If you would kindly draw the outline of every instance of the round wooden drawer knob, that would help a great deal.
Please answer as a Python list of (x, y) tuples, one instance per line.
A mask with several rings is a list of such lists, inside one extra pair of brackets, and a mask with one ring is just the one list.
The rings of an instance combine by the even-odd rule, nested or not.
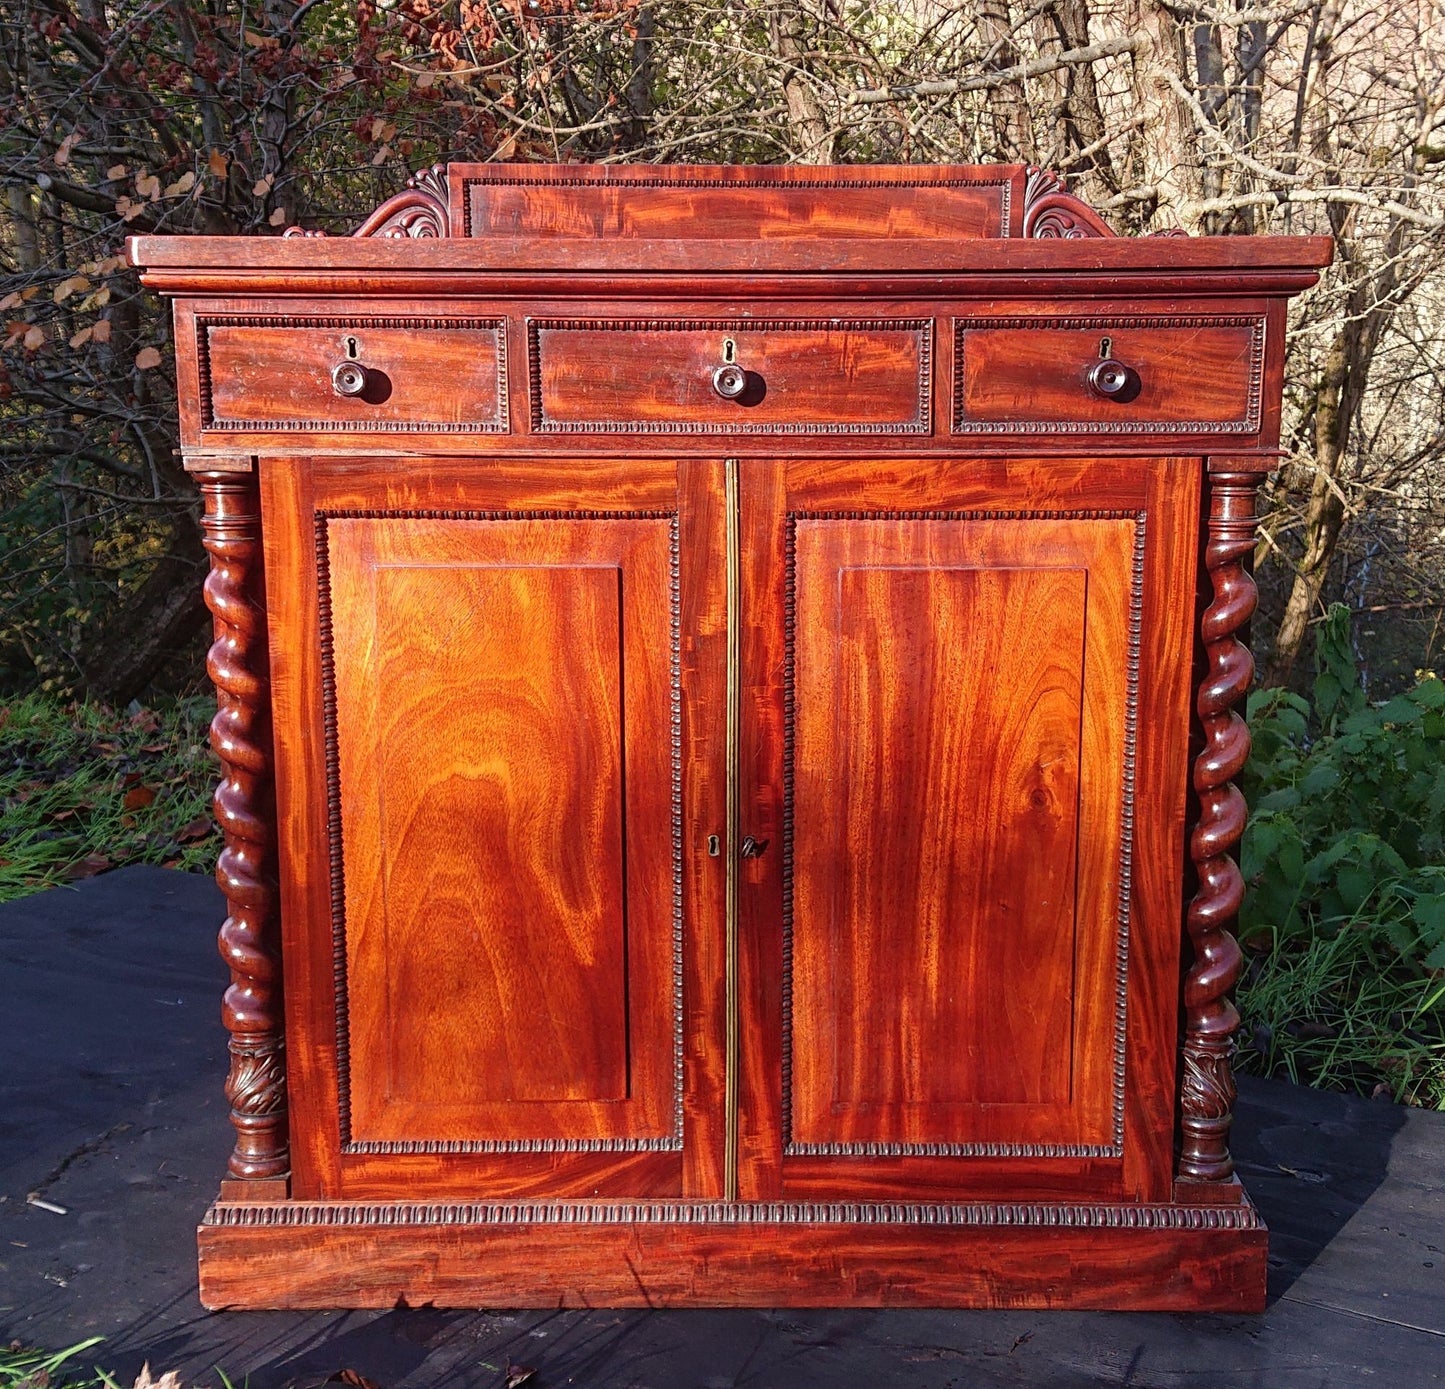
[(712, 382), (715, 392), (724, 399), (735, 400), (742, 395), (747, 385), (747, 373), (737, 364), (728, 364), (718, 367), (713, 373)]
[(1117, 359), (1107, 358), (1093, 365), (1088, 374), (1088, 383), (1090, 388), (1096, 395), (1108, 399), (1117, 398), (1125, 392), (1129, 384), (1131, 374), (1129, 368)]
[(333, 369), (331, 375), (333, 387), (337, 394), (344, 397), (356, 397), (362, 395), (367, 385), (367, 370), (359, 363), (348, 360), (338, 363)]

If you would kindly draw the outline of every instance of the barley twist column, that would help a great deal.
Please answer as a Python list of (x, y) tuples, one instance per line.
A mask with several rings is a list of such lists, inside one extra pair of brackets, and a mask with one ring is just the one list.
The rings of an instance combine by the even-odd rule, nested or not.
[(224, 771), (213, 804), (225, 838), (216, 873), (230, 910), (219, 934), (219, 950), (232, 972), (223, 1003), (223, 1019), (230, 1033), (230, 1068), (226, 1088), (237, 1138), (228, 1168), (232, 1178), (259, 1179), (283, 1176), (289, 1169), (283, 1015), (274, 856), (274, 825), (266, 629), (261, 575), (259, 494), (253, 473), (197, 472), (205, 504), (201, 535), (212, 562), (204, 588), (205, 601), (214, 618), (214, 640), (206, 663), (219, 700), (209, 737)]
[(1243, 833), (1248, 809), (1234, 780), (1247, 761), (1250, 745), (1249, 729), (1235, 707), (1248, 690), (1255, 669), (1250, 651), (1236, 636), (1257, 607), (1257, 588), (1244, 562), (1255, 542), (1255, 499), (1260, 476), (1256, 471), (1223, 471), (1210, 474), (1205, 564), (1213, 594), (1200, 623), (1206, 666), (1195, 704), (1205, 740), (1192, 772), (1200, 813), (1189, 844), (1199, 884), (1187, 912), (1187, 929), (1193, 957), (1185, 975), (1180, 1177), (1191, 1180), (1225, 1180), (1234, 1170), (1227, 1143), (1236, 1091), (1230, 1063), (1239, 1016), (1229, 996), (1241, 970), (1242, 954), (1233, 934), (1245, 884), (1232, 854)]

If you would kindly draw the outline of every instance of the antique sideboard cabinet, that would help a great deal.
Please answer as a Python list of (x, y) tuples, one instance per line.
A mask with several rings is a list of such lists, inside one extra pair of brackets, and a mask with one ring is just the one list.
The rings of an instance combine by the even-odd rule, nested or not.
[(173, 298), (182, 455), (204, 494), (221, 824), (234, 1156), (200, 1231), (201, 1297), (211, 1307), (832, 1304), (1260, 1309), (1268, 1239), (1228, 1156), (1242, 797), (1230, 781), (1243, 765), (1255, 487), (1276, 456), (1287, 297), (1312, 285), (1330, 253), (1326, 239), (1118, 237), (1046, 173), (1022, 167), (835, 168), (451, 166), (421, 174), (350, 237), (134, 238), (129, 253), (147, 285)]

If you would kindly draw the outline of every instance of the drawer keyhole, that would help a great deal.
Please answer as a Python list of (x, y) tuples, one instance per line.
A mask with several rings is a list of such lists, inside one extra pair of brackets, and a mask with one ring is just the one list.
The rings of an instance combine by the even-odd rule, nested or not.
[(357, 338), (353, 336), (346, 336), (344, 339), (344, 347), (345, 355), (348, 360), (355, 361), (359, 359), (359, 344)]
[(736, 345), (735, 340), (729, 337), (723, 340), (722, 349), (722, 360), (725, 365), (730, 365), (735, 363), (737, 359)]
[(1107, 359), (1112, 356), (1112, 339), (1109, 337), (1103, 337), (1100, 342), (1098, 355), (1101, 360)]

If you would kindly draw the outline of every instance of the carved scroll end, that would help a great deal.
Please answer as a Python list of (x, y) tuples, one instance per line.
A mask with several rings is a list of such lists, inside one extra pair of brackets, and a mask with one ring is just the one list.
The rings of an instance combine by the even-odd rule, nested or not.
[(450, 236), (449, 198), (446, 166), (438, 164), (412, 175), (405, 190), (381, 205), (354, 233), (354, 237), (377, 237), (391, 239), (441, 239)]
[(1031, 166), (1027, 172), (1024, 201), (1022, 236), (1027, 239), (1081, 239), (1097, 237), (1113, 237), (1117, 234), (1087, 205), (1066, 191), (1058, 175), (1050, 171)]

